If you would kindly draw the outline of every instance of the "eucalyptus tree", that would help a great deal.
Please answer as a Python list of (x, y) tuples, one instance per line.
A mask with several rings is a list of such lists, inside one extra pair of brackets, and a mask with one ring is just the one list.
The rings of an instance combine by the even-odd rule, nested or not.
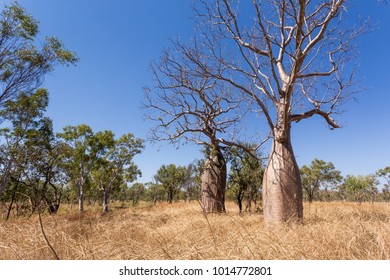
[[(183, 191), (185, 191), (185, 199), (189, 201), (194, 200), (199, 200), (201, 187), (201, 183), (199, 183), (199, 179), (202, 175), (205, 172), (200, 172), (199, 167), (196, 163), (190, 163), (184, 170), (184, 176)], [(203, 163), (202, 168), (203, 170), (204, 165)]]
[(85, 124), (83, 124), (76, 126), (66, 126), (61, 133), (57, 133), (57, 137), (62, 140), (66, 147), (64, 154), (64, 160), (67, 174), (72, 181), (77, 190), (79, 209), (81, 213), (84, 209), (84, 198), (85, 188), (91, 173), (98, 163), (99, 157), (99, 153), (102, 153), (106, 148), (96, 136), (89, 126)]
[(48, 92), (42, 88), (32, 93), (21, 92), (15, 99), (6, 101), (0, 113), (0, 117), (4, 122), (5, 127), (0, 130), (1, 143), (0, 148), (0, 166), (1, 170), (0, 195), (1, 195), (9, 182), (13, 175), (14, 179), (20, 176), (22, 167), (26, 159), (22, 154), (24, 153), (24, 145), (33, 135), (38, 129), (40, 124), (44, 121), (44, 112), (48, 104)]
[(102, 147), (101, 152), (98, 156), (97, 164), (92, 172), (92, 176), (99, 188), (103, 193), (103, 212), (106, 213), (109, 211), (108, 204), (109, 206), (109, 196), (112, 189), (125, 183), (129, 183), (135, 180), (141, 173), (133, 161), (134, 156), (140, 153), (143, 148), (144, 148), (142, 139), (136, 138), (130, 133), (122, 135), (119, 139), (114, 139), (114, 134), (110, 131), (96, 132), (95, 137)]
[(361, 176), (357, 176), (347, 175), (343, 183), (339, 187), (339, 193), (343, 199), (346, 199), (359, 202), (368, 201), (374, 202), (375, 197), (378, 192), (377, 186), (379, 183), (374, 175)]
[(46, 201), (51, 213), (56, 212), (59, 207), (64, 183), (63, 170), (61, 164), (62, 147), (56, 140), (53, 132), (52, 121), (48, 118), (43, 116), (48, 104), (48, 91), (40, 89), (31, 94), (23, 92), (18, 95), (14, 100), (5, 101), (4, 108), (0, 113), (6, 127), (1, 130), (1, 136), (2, 142), (0, 146), (1, 172), (2, 176), (1, 181), (1, 188), (2, 192), (8, 185), (12, 188), (8, 190), (11, 195), (9, 209), (7, 217), (9, 217), (13, 205), (17, 198), (24, 201), (27, 198), (32, 207), (32, 212), (43, 204), (41, 203)]
[(262, 163), (262, 160), (259, 154), (255, 157), (244, 150), (240, 148), (231, 148), (229, 152), (230, 171), (229, 174), (229, 183), (230, 187), (234, 193), (236, 201), (238, 205), (240, 213), (243, 211), (243, 207), (242, 203), (245, 197), (247, 201), (246, 210), (251, 211), (252, 202), (257, 203), (262, 187), (262, 180), (264, 172), (264, 167)]
[(377, 171), (376, 174), (377, 177), (382, 178), (386, 180), (387, 186), (390, 186), (390, 166), (388, 166), (384, 168)]
[(317, 159), (314, 159), (309, 166), (304, 165), (300, 170), (302, 181), (303, 190), (306, 192), (307, 198), (310, 203), (315, 199), (319, 192), (321, 188), (327, 188), (329, 185), (334, 186), (342, 181), (341, 171), (335, 169), (333, 163)]
[(150, 201), (154, 204), (156, 204), (158, 200), (159, 201), (161, 202), (164, 201), (165, 193), (165, 191), (163, 187), (160, 183), (156, 182), (149, 182), (144, 185), (146, 189), (145, 190), (145, 195), (146, 199)]
[(16, 184), (20, 184), (24, 186), (24, 192), (19, 192), (28, 197), (32, 206), (32, 211), (36, 210), (41, 211), (42, 206), (46, 205), (50, 214), (56, 213), (60, 207), (61, 199), (67, 179), (62, 164), (62, 158), (63, 146), (55, 140), (51, 119), (44, 118), (37, 123), (37, 128), (29, 130), (27, 137), (23, 143), (19, 152), (18, 164), (19, 170), (16, 178), (11, 173), (11, 178)]
[(6, 101), (14, 99), (21, 93), (30, 93), (38, 89), (43, 81), (44, 75), (52, 71), (57, 64), (73, 64), (78, 61), (75, 53), (65, 49), (61, 41), (54, 37), (47, 37), (42, 44), (38, 44), (37, 37), (39, 33), (38, 21), (30, 15), (15, 1), (11, 6), (3, 6), (0, 15), (0, 108), (4, 105)]
[[(300, 222), (303, 217), (302, 188), (301, 179), (292, 146), (291, 137), (291, 125), (312, 117), (320, 117), (332, 130), (341, 126), (332, 116), (339, 112), (340, 106), (358, 89), (354, 85), (354, 66), (347, 64), (356, 59), (355, 39), (366, 30), (366, 24), (348, 24), (347, 11), (348, 2), (343, 0), (288, 1), (260, 0), (245, 1), (225, 0), (202, 0), (194, 3), (198, 18), (198, 27), (195, 35), (197, 44), (188, 47), (178, 41), (174, 43), (183, 50), (184, 60), (191, 62), (201, 75), (228, 85), (241, 93), (251, 100), (256, 116), (260, 115), (271, 135), (272, 142), (270, 154), (263, 181), (263, 204), (265, 223), (278, 222)], [(200, 51), (206, 55), (201, 56), (197, 55)]]
[(388, 166), (386, 167), (378, 170), (375, 175), (376, 175), (376, 177), (383, 179), (386, 181), (383, 186), (382, 191), (382, 195), (384, 200), (389, 201), (390, 199), (390, 166)]
[(154, 177), (155, 181), (160, 184), (165, 191), (166, 195), (167, 202), (172, 203), (173, 201), (180, 191), (185, 182), (185, 171), (186, 167), (178, 166), (174, 164), (170, 164), (168, 165), (162, 165), (158, 170)]
[(134, 206), (137, 205), (145, 192), (145, 185), (137, 182), (130, 186), (129, 190), (130, 200), (132, 201), (132, 205)]

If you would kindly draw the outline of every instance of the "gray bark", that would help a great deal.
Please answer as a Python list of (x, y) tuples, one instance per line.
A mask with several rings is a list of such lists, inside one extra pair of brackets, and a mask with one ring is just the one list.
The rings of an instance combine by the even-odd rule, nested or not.
[(201, 192), (202, 208), (205, 213), (222, 213), (226, 211), (225, 206), (225, 196), (226, 184), (227, 172), (226, 163), (220, 151), (218, 151), (216, 155), (207, 160), (205, 164), (205, 168), (201, 178)]
[(13, 165), (13, 159), (11, 159), (6, 166), (6, 167), (3, 174), (2, 178), (0, 182), (0, 196), (4, 191), (9, 179), (11, 170)]
[(82, 184), (79, 186), (78, 187), (78, 196), (79, 208), (79, 212), (83, 212), (84, 210), (84, 184), (85, 186), (84, 180), (82, 180)]
[(108, 213), (109, 211), (108, 205), (109, 193), (109, 188), (105, 188), (107, 189), (104, 189), (103, 202), (103, 213)]

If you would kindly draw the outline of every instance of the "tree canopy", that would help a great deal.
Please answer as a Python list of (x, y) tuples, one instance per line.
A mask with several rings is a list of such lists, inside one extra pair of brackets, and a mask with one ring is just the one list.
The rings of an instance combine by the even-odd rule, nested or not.
[(78, 60), (75, 53), (65, 48), (62, 42), (54, 36), (47, 38), (40, 47), (36, 38), (39, 32), (39, 26), (37, 21), (22, 8), (17, 2), (9, 6), (5, 6), (0, 15), (0, 108), (4, 105), (6, 101), (11, 100), (22, 92), (26, 93), (30, 93), (38, 89), (41, 85), (45, 75), (53, 70), (57, 64), (75, 64)]

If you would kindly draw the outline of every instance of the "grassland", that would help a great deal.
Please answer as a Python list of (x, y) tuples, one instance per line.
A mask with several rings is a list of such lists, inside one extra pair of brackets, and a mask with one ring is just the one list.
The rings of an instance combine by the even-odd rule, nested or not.
[[(234, 203), (228, 203), (226, 215), (203, 215), (197, 203), (176, 202), (171, 205), (163, 203), (153, 206), (143, 205), (122, 209), (113, 209), (110, 214), (102, 215), (99, 209), (87, 209), (82, 218), (75, 209), (71, 210), (65, 205), (58, 215), (42, 215), (44, 228), (48, 239), (60, 258), (73, 260), (86, 259), (94, 260), (101, 259), (109, 260), (124, 259), (128, 260), (173, 259), (199, 260), (208, 259), (322, 259), (390, 259), (390, 204), (383, 203), (365, 204), (334, 202), (305, 204), (305, 222), (301, 225), (289, 225), (265, 227), (261, 213), (245, 213), (240, 215)], [(15, 218), (5, 222), (0, 222), (0, 259), (52, 259), (53, 255), (43, 237), (37, 215), (27, 218)]]

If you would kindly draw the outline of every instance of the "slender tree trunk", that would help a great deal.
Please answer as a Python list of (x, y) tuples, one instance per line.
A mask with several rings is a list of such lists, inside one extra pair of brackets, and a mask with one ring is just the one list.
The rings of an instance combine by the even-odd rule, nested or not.
[(82, 183), (82, 184), (78, 186), (78, 195), (79, 207), (79, 211), (82, 212), (84, 211), (84, 184), (85, 186), (84, 179)]
[(239, 209), (239, 213), (242, 213), (242, 202), (243, 198), (242, 191), (239, 191), (237, 197), (236, 196)]
[(13, 164), (13, 160), (12, 158), (6, 166), (4, 171), (3, 172), (2, 177), (0, 181), (0, 197), (4, 191), (10, 176), (10, 174)]
[(294, 221), (301, 221), (303, 217), (302, 188), (299, 169), (294, 156), (290, 138), (290, 129), (288, 126), (288, 130), (282, 142), (274, 138), (268, 163), (265, 172), (263, 182), (263, 197), (264, 217), (265, 223), (280, 223)]
[(226, 184), (227, 172), (226, 163), (221, 152), (219, 148), (218, 148), (215, 155), (210, 159), (206, 161), (204, 172), (201, 179), (201, 196), (203, 211), (206, 213), (220, 213), (225, 212), (225, 196)]
[(103, 197), (103, 213), (108, 213), (109, 211), (108, 205), (109, 197), (109, 188), (105, 188), (104, 190)]
[(314, 194), (314, 192), (313, 191), (309, 189), (307, 192), (308, 196), (308, 202), (311, 203), (313, 202)]
[(6, 218), (6, 221), (8, 221), (12, 210), (13, 204), (16, 198), (16, 194), (18, 186), (18, 185), (16, 182), (14, 189), (13, 187), (13, 191), (10, 205), (9, 206)]
[(167, 195), (167, 202), (171, 204), (172, 204), (174, 195), (173, 190), (169, 189)]

